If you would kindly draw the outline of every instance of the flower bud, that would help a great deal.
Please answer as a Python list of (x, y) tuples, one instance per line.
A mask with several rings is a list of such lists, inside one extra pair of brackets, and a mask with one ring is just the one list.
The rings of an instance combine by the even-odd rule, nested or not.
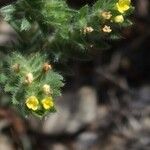
[(83, 32), (84, 34), (93, 32), (95, 30), (91, 27), (85, 27)]
[(124, 18), (123, 15), (119, 15), (115, 17), (114, 20), (116, 23), (123, 23), (124, 22)]
[(32, 73), (28, 73), (25, 78), (25, 83), (30, 84), (33, 82), (34, 78), (33, 79), (33, 74)]
[(102, 30), (103, 32), (108, 33), (112, 32), (112, 30), (110, 26), (105, 25)]
[(15, 64), (11, 67), (14, 72), (18, 73), (20, 70), (20, 64), (16, 64), (18, 63)]
[(43, 67), (43, 71), (46, 72), (47, 72), (52, 69), (52, 66), (50, 64), (46, 63), (44, 63)]
[(112, 16), (111, 12), (107, 11), (103, 11), (101, 14), (101, 15), (103, 18), (104, 19), (109, 20)]
[(43, 87), (43, 92), (48, 95), (48, 94), (52, 94), (52, 91), (49, 85), (47, 84), (46, 83)]

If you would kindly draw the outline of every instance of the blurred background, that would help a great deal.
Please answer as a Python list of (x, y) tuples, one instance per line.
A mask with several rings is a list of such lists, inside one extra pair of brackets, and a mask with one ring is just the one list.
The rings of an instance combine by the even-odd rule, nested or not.
[[(131, 17), (134, 23), (133, 26), (122, 31), (123, 39), (115, 41), (110, 41), (111, 47), (105, 50), (99, 50), (93, 49), (89, 54), (92, 58), (84, 60), (71, 59), (68, 67), (68, 71), (70, 74), (64, 72), (66, 85), (63, 90), (63, 96), (57, 100), (57, 113), (51, 114), (45, 118), (41, 119), (31, 117), (24, 119), (19, 116), (19, 115), (9, 108), (0, 107), (0, 150), (73, 150), (150, 150), (150, 0), (132, 0), (135, 10), (134, 15)], [(0, 21), (0, 45), (5, 45), (16, 41), (16, 34), (6, 22)], [(95, 0), (68, 0), (68, 3), (71, 7), (78, 8), (86, 4), (92, 4)], [(14, 0), (0, 0), (0, 7), (12, 2)], [(5, 100), (5, 95), (2, 94), (2, 88), (0, 88), (0, 98)]]

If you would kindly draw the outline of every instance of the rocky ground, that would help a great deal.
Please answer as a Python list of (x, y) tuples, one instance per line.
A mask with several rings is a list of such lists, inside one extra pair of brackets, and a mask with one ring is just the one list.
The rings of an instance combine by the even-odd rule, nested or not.
[(65, 93), (64, 96), (57, 101), (57, 106), (58, 112), (50, 115), (45, 118), (41, 120), (31, 117), (27, 119), (26, 123), (16, 116), (18, 115), (13, 115), (13, 118), (8, 112), (8, 117), (1, 109), (0, 113), (1, 117), (0, 126), (1, 135), (0, 133), (0, 149), (10, 150), (15, 149), (15, 146), (22, 145), (24, 142), (24, 147), (28, 147), (28, 143), (30, 148), (30, 149), (61, 150), (128, 150), (149, 150), (150, 148), (150, 86), (145, 86), (139, 89), (138, 90), (139, 96), (134, 98), (127, 93), (124, 93), (118, 100), (118, 98), (113, 90), (109, 92), (110, 104), (98, 104), (97, 92), (93, 87), (85, 86), (78, 90), (70, 92), (70, 91)]

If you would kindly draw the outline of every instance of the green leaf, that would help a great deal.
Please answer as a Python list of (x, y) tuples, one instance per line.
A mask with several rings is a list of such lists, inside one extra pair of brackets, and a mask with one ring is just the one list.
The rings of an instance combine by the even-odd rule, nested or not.
[(117, 40), (121, 38), (122, 37), (118, 34), (112, 34), (112, 36), (111, 34), (109, 38), (113, 40)]
[(4, 17), (5, 21), (10, 21), (11, 20), (13, 16), (12, 15), (14, 11), (15, 13), (15, 7), (13, 5), (10, 5), (6, 6), (0, 9), (0, 11)]
[(88, 15), (89, 9), (88, 5), (86, 5), (80, 9), (76, 19), (78, 22), (79, 27), (82, 28), (86, 26), (88, 21)]
[(4, 84), (6, 82), (7, 78), (3, 73), (1, 74), (0, 75), (0, 83)]
[(22, 21), (20, 29), (22, 31), (26, 31), (30, 29), (31, 27), (31, 25), (29, 21), (25, 18), (23, 19), (22, 20)]
[(10, 84), (6, 84), (4, 90), (6, 92), (10, 92), (15, 91), (15, 88), (14, 87), (9, 85)]
[(78, 15), (82, 18), (83, 18), (88, 15), (89, 10), (89, 6), (87, 5), (86, 5), (80, 9), (79, 12), (80, 15)]
[(93, 6), (94, 10), (100, 9), (103, 5), (104, 2), (102, 0), (98, 0)]

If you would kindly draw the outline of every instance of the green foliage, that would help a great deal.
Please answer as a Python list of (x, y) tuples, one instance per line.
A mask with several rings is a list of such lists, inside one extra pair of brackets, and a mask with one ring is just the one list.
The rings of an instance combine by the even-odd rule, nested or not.
[[(89, 45), (91, 44), (97, 47), (97, 38), (95, 42), (95, 36), (99, 38), (99, 42), (100, 41), (106, 42), (105, 39), (112, 39), (112, 37), (120, 37), (118, 30), (123, 27), (129, 26), (130, 24), (128, 17), (131, 13), (132, 7), (127, 13), (123, 14), (125, 21), (119, 25), (112, 20), (115, 16), (121, 14), (115, 9), (115, 5), (118, 0), (99, 0), (92, 6), (87, 5), (78, 10), (71, 9), (64, 0), (36, 0), (38, 1), (30, 0), (19, 0), (15, 3), (2, 8), (1, 12), (3, 15), (5, 20), (9, 22), (17, 32), (21, 38), (22, 45), (21, 49), (35, 51), (35, 49), (41, 47), (46, 50), (50, 53), (56, 53), (60, 55), (60, 59), (65, 59), (63, 52), (67, 56), (68, 49), (66, 53), (66, 45), (67, 45), (76, 51), (77, 49), (81, 51), (88, 48)], [(105, 11), (110, 11), (113, 17), (109, 20), (102, 19), (101, 13), (101, 12)], [(101, 30), (105, 25), (111, 26), (112, 32), (108, 34), (104, 34), (102, 30)], [(90, 25), (94, 30), (91, 35), (90, 33), (84, 34), (84, 29)], [(64, 46), (62, 48), (62, 42)], [(54, 47), (52, 51), (51, 49)]]
[[(12, 104), (21, 111), (22, 114), (26, 115), (30, 112), (27, 108), (25, 104), (26, 99), (31, 96), (35, 96), (39, 99), (43, 99), (44, 94), (41, 90), (44, 84), (49, 85), (53, 92), (49, 95), (54, 99), (61, 95), (61, 88), (63, 85), (63, 77), (53, 70), (48, 71), (46, 74), (43, 72), (42, 67), (45, 62), (45, 54), (52, 63), (59, 62), (59, 63), (66, 62), (70, 56), (76, 57), (77, 55), (86, 53), (89, 47), (104, 49), (108, 47), (107, 41), (110, 39), (117, 39), (121, 37), (120, 30), (123, 28), (131, 25), (131, 21), (129, 20), (129, 16), (132, 12), (133, 8), (131, 5), (129, 10), (121, 14), (116, 8), (116, 4), (119, 0), (99, 0), (92, 6), (85, 5), (78, 10), (73, 9), (69, 7), (65, 0), (16, 0), (18, 1), (0, 9), (0, 11), (6, 21), (14, 28), (18, 35), (19, 39), (19, 43), (9, 48), (9, 51), (15, 49), (21, 53), (14, 53), (4, 61), (0, 77), (0, 83), (4, 85), (4, 90), (12, 95)], [(41, 107), (36, 111), (31, 112), (37, 115), (44, 115), (46, 113)], [(115, 17), (122, 14), (124, 20), (121, 22), (115, 22)], [(28, 79), (27, 74), (31, 78), (33, 77), (33, 82)], [(56, 109), (54, 107), (47, 112), (52, 112)], [(106, 15), (108, 13), (110, 13), (110, 18)], [(101, 13), (106, 13), (105, 16)], [(42, 53), (38, 52), (36, 51), (42, 51)], [(27, 81), (30, 84), (26, 84)]]

